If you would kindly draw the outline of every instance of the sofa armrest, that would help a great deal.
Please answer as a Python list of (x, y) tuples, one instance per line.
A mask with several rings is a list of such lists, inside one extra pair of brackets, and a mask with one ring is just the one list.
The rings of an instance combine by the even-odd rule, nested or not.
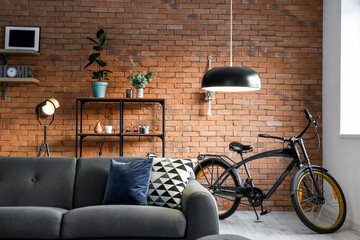
[(211, 235), (219, 233), (219, 221), (217, 207), (215, 200), (208, 190), (195, 180), (190, 180), (188, 184), (184, 190), (182, 196), (182, 210), (186, 217), (187, 221), (186, 235), (186, 239), (196, 239), (204, 236)]

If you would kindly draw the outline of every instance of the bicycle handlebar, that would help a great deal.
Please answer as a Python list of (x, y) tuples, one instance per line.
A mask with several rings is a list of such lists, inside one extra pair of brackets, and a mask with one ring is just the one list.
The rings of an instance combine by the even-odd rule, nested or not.
[[(300, 138), (309, 128), (312, 122), (317, 128), (317, 120), (319, 117), (314, 120), (313, 122), (312, 117), (308, 109), (304, 109), (305, 114), (307, 119), (309, 120), (308, 124), (305, 128), (296, 138)], [(272, 136), (265, 134), (258, 134), (258, 137), (267, 138), (279, 139), (280, 140), (285, 141), (289, 141), (290, 139), (288, 140), (284, 137), (280, 137)]]
[(258, 134), (258, 137), (267, 138), (279, 139), (280, 140), (285, 141), (285, 138), (283, 137), (272, 136), (265, 134)]
[(305, 114), (307, 119), (311, 121), (312, 120), (312, 116), (309, 111), (308, 109), (304, 109)]

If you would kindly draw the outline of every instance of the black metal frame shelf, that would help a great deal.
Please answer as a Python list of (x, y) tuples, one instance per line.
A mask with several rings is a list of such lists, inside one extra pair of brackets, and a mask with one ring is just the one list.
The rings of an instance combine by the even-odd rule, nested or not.
[[(83, 141), (85, 137), (91, 137), (95, 136), (102, 137), (119, 137), (119, 155), (123, 157), (123, 147), (124, 137), (159, 137), (162, 141), (162, 156), (165, 156), (165, 99), (135, 99), (129, 98), (125, 99), (111, 98), (76, 98), (76, 135), (75, 156), (78, 157), (78, 149), (80, 157), (82, 157), (82, 149)], [(162, 134), (148, 134), (130, 133), (124, 132), (123, 120), (124, 118), (124, 103), (159, 103), (162, 107)], [(120, 130), (120, 133), (109, 134), (83, 133), (83, 105), (88, 102), (103, 103), (120, 103), (120, 122), (119, 126)], [(78, 119), (80, 114), (80, 120)], [(80, 107), (80, 112), (78, 111)]]

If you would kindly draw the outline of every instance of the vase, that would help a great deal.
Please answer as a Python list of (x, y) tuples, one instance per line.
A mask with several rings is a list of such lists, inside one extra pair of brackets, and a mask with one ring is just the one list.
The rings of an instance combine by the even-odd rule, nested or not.
[(97, 81), (95, 82), (91, 82), (91, 84), (93, 92), (94, 97), (99, 97), (104, 98), (106, 93), (106, 89), (108, 85), (108, 83), (106, 82), (101, 82)]
[(102, 133), (103, 129), (100, 123), (100, 121), (97, 121), (97, 122), (94, 128), (94, 132), (98, 134)]
[(144, 97), (143, 93), (144, 89), (142, 88), (137, 88), (136, 91), (136, 97), (139, 98), (143, 98)]

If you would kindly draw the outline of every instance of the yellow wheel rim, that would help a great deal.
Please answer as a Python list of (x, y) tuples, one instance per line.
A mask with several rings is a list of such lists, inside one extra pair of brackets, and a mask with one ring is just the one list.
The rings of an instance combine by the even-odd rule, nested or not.
[[(306, 173), (300, 180), (297, 187), (297, 200), (303, 214), (307, 219), (310, 222), (317, 227), (323, 229), (331, 229), (337, 226), (341, 221), (343, 217), (344, 213), (344, 201), (340, 190), (334, 181), (330, 177), (325, 174), (318, 171), (314, 171), (314, 175), (319, 177), (321, 177), (317, 179), (323, 181), (320, 185), (325, 190), (324, 184), (329, 185), (328, 191), (323, 193), (325, 198), (325, 204), (320, 206), (315, 204), (313, 204), (312, 210), (316, 209), (316, 213), (311, 212), (311, 214), (307, 211), (313, 202), (310, 197), (306, 199), (305, 195), (308, 196), (306, 189), (302, 184), (304, 179), (311, 180), (311, 184), (313, 184), (310, 172)], [(330, 223), (330, 226), (325, 226), (319, 225), (318, 221), (320, 218), (323, 208), (327, 201), (331, 202), (331, 200), (335, 200), (331, 204), (329, 208), (333, 207), (336, 210), (336, 205), (339, 211), (334, 211), (335, 215), (337, 215), (335, 220), (333, 224)], [(316, 192), (316, 190), (309, 187), (311, 192)], [(332, 217), (327, 217), (328, 220)]]

